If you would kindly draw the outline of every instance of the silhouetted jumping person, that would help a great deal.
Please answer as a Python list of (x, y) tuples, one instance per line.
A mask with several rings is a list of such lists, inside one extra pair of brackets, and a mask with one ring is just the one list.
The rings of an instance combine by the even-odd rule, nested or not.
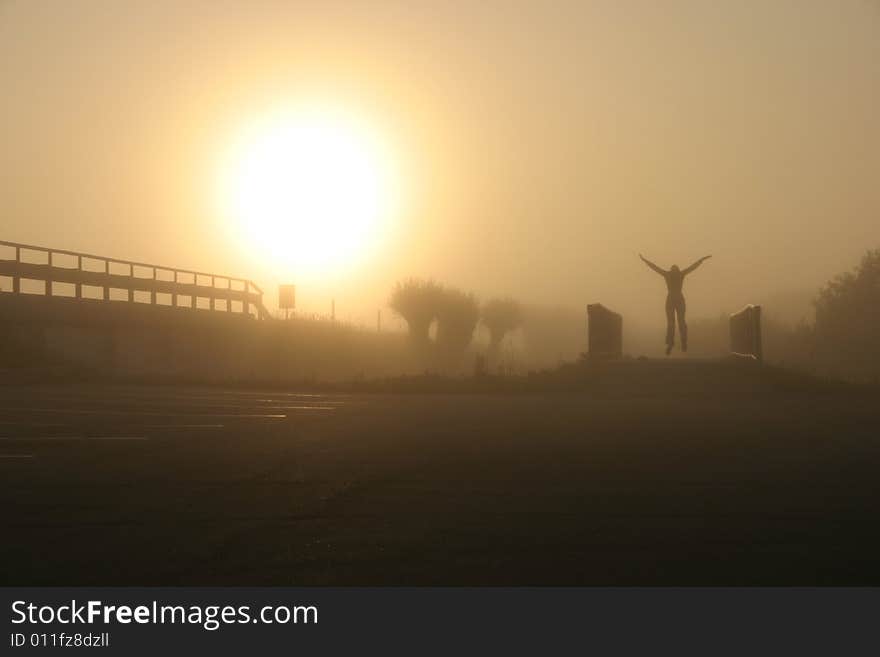
[(667, 321), (666, 344), (666, 355), (670, 354), (674, 346), (675, 326), (675, 319), (677, 314), (682, 352), (687, 352), (687, 326), (685, 318), (686, 306), (682, 290), (684, 277), (699, 267), (706, 259), (711, 258), (711, 255), (701, 258), (685, 269), (681, 271), (677, 265), (673, 265), (668, 271), (663, 269), (639, 254), (643, 262), (653, 270), (664, 277), (667, 287), (668, 293), (665, 306)]

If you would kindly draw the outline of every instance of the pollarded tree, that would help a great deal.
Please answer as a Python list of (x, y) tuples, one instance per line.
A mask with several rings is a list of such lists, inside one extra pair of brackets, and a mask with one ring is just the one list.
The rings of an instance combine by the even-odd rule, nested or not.
[(880, 374), (880, 248), (867, 252), (854, 272), (843, 274), (830, 281), (821, 291), (816, 301), (815, 348), (822, 365), (833, 372), (858, 378), (877, 378)]
[(522, 308), (518, 302), (511, 298), (496, 298), (485, 302), (481, 310), (481, 321), (488, 328), (490, 335), (489, 355), (496, 354), (506, 334), (520, 327), (523, 320)]
[(429, 342), (429, 331), (431, 323), (438, 317), (444, 294), (443, 287), (431, 280), (425, 280), (414, 278), (410, 278), (396, 284), (391, 295), (389, 306), (407, 322), (411, 340), (418, 349), (425, 349)]
[(437, 344), (443, 358), (447, 360), (449, 365), (454, 365), (464, 353), (471, 341), (480, 315), (478, 302), (473, 294), (463, 292), (453, 289), (446, 289), (442, 297), (437, 318), (438, 322), (437, 331)]

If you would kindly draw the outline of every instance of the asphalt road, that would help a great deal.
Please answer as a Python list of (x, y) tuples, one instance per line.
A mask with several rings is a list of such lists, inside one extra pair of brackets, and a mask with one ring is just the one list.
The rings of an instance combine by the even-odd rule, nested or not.
[(512, 394), (312, 394), (176, 386), (70, 385), (0, 387), (0, 502), (3, 508), (0, 579), (6, 585), (256, 585), (463, 584), (467, 585), (680, 584), (880, 584), (879, 406), (875, 399), (805, 392), (689, 398), (682, 394), (600, 397), (579, 392)]

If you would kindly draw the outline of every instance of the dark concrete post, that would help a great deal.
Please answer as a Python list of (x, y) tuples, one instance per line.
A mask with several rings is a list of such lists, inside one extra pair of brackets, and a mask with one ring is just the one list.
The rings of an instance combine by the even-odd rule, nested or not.
[(153, 287), (151, 290), (151, 304), (154, 305), (156, 304), (156, 295), (155, 282), (157, 279), (157, 274), (155, 266), (152, 270)]
[(130, 279), (128, 291), (128, 302), (134, 302), (134, 291), (133, 287), (134, 285), (134, 281), (133, 264), (130, 264), (130, 274), (129, 272)]
[[(81, 300), (82, 298), (82, 285), (80, 281), (75, 284), (75, 295), (76, 299)], [(82, 256), (77, 256), (77, 268), (79, 272), (82, 272)]]
[(44, 282), (44, 292), (47, 297), (52, 295), (52, 277), (51, 268), (53, 267), (53, 263), (52, 252), (48, 250), (48, 267), (49, 267), (46, 280)]
[[(109, 301), (109, 286), (105, 284), (103, 288), (103, 301)], [(104, 259), (104, 271), (106, 279), (109, 279), (109, 261)]]
[[(20, 276), (13, 276), (13, 293), (20, 293)], [(20, 247), (15, 247), (16, 262), (18, 266), (20, 262)]]
[(731, 315), (729, 320), (730, 340), (730, 350), (734, 355), (750, 357), (759, 362), (763, 360), (762, 336), (761, 327), (761, 305), (748, 305), (740, 311)]
[(620, 358), (622, 354), (622, 316), (608, 309), (599, 303), (587, 305), (588, 327), (588, 355), (592, 358)]

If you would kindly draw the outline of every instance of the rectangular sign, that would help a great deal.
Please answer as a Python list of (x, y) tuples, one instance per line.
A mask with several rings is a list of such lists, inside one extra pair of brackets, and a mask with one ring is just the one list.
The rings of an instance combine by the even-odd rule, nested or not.
[(291, 284), (283, 284), (279, 286), (279, 309), (286, 310), (295, 309), (295, 296), (296, 286)]

